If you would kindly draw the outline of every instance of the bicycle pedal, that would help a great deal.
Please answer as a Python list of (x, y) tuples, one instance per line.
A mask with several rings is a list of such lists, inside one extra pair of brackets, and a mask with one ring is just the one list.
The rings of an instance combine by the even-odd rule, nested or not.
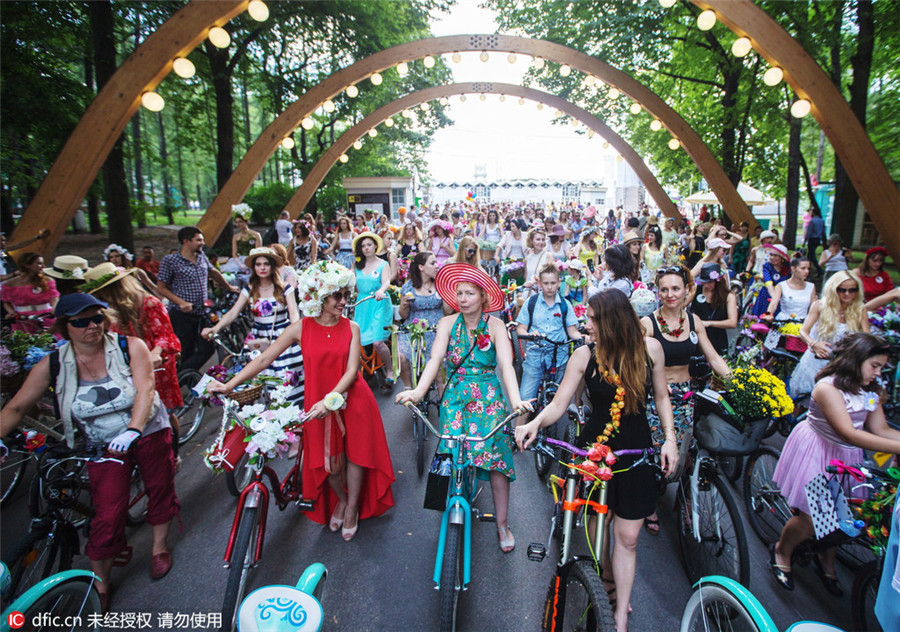
[(299, 511), (310, 511), (314, 509), (314, 500), (305, 498), (299, 498), (295, 503)]
[(529, 560), (536, 562), (541, 562), (547, 557), (547, 550), (543, 543), (531, 543), (527, 549), (527, 555)]
[(482, 522), (491, 522), (496, 523), (496, 518), (494, 514), (487, 513), (483, 513), (478, 515), (478, 520)]

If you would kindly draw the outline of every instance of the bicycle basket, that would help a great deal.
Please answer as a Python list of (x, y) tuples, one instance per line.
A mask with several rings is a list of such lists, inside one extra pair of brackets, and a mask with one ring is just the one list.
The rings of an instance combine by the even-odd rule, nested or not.
[(236, 390), (226, 396), (230, 399), (241, 405), (249, 404), (257, 399), (262, 392), (265, 385), (260, 384), (241, 390)]
[(747, 455), (757, 449), (762, 439), (769, 422), (769, 418), (763, 418), (742, 423), (724, 411), (710, 412), (700, 415), (694, 425), (694, 435), (699, 445), (711, 453), (729, 456)]

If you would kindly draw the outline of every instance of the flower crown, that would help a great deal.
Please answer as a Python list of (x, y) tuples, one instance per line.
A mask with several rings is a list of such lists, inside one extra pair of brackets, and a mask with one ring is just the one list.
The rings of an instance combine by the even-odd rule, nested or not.
[(132, 261), (133, 257), (131, 253), (125, 248), (113, 243), (107, 246), (107, 247), (103, 252), (104, 261), (109, 261), (109, 252), (116, 251), (121, 253), (124, 258), (128, 261)]
[(232, 217), (240, 216), (243, 218), (248, 218), (252, 214), (253, 210), (248, 204), (244, 203), (231, 205)]
[(345, 267), (331, 260), (323, 260), (312, 265), (299, 274), (297, 284), (298, 307), (306, 316), (315, 317), (320, 315), (323, 303), (328, 296), (346, 287), (352, 286), (355, 281), (354, 273)]

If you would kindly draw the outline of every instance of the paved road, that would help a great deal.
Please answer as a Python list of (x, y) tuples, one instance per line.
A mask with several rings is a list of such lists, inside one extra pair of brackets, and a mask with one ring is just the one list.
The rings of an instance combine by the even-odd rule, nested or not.
[[(417, 477), (407, 412), (378, 395), (395, 469), (395, 508), (383, 517), (362, 522), (357, 537), (350, 543), (302, 516), (292, 505), (282, 512), (271, 506), (263, 560), (251, 577), (251, 588), (274, 583), (293, 583), (304, 567), (319, 560), (330, 570), (324, 602), (328, 630), (428, 631), (437, 627), (439, 600), (431, 579), (440, 514), (422, 509), (424, 478)], [(184, 465), (175, 482), (182, 505), (183, 528), (174, 527), (170, 540), (175, 563), (170, 575), (156, 583), (149, 578), (150, 530), (146, 525), (128, 532), (136, 553), (129, 567), (114, 569), (112, 611), (151, 612), (155, 623), (159, 613), (207, 613), (219, 610), (227, 578), (222, 559), (236, 503), (219, 479), (203, 466), (200, 452), (213, 441), (217, 428), (210, 414), (197, 436), (183, 451)], [(512, 489), (511, 522), (519, 546), (508, 556), (500, 552), (493, 523), (474, 524), (473, 581), (460, 600), (460, 631), (539, 630), (542, 604), (554, 566), (551, 557), (539, 564), (526, 559), (527, 543), (547, 539), (550, 498), (534, 471), (531, 454), (515, 455), (518, 478)], [(672, 512), (670, 495), (662, 500), (661, 536), (640, 535), (631, 630), (675, 630), (691, 590), (680, 563)], [(839, 600), (826, 595), (813, 571), (804, 568), (795, 573), (796, 590), (790, 594), (776, 586), (767, 569), (767, 552), (747, 525), (752, 567), (751, 588), (783, 630), (799, 619), (818, 619), (849, 630), (849, 588), (853, 577), (843, 568), (839, 569), (846, 594)], [(4, 552), (23, 533), (28, 519), (22, 490), (3, 513), (0, 535)], [(489, 488), (476, 502), (484, 511), (491, 508)], [(79, 556), (77, 563), (87, 568), (87, 559)]]

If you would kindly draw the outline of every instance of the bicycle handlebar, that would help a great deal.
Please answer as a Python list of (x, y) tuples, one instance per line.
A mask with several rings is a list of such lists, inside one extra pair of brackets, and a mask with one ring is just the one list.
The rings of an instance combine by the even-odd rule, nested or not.
[(442, 434), (436, 430), (430, 421), (414, 403), (408, 401), (403, 404), (425, 423), (426, 426), (432, 434), (440, 440), (463, 440), (467, 442), (484, 442), (488, 440), (504, 427), (511, 421), (520, 415), (524, 411), (515, 410), (503, 420), (496, 425), (483, 437), (467, 435), (461, 433), (456, 435)]

